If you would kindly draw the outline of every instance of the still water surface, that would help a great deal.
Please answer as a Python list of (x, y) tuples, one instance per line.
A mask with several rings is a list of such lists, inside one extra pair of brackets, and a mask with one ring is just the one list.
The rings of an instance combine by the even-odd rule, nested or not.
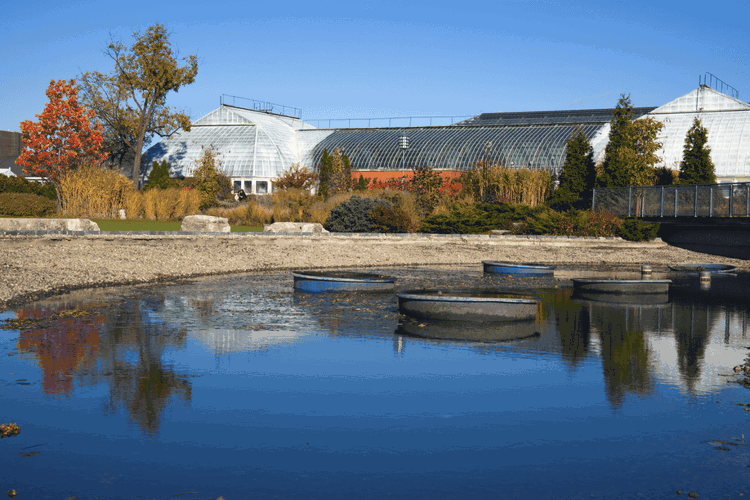
[(270, 273), (199, 279), (176, 283), (76, 292), (4, 312), (0, 326), (0, 422), (18, 422), (21, 435), (0, 441), (1, 491), (15, 488), (19, 499), (137, 499), (358, 498), (677, 498), (675, 491), (697, 491), (702, 499), (750, 496), (750, 430), (750, 392), (731, 371), (750, 354), (747, 322), (750, 275), (714, 277), (710, 290), (700, 290), (697, 278), (677, 278), (671, 293), (656, 303), (616, 303), (572, 297), (569, 278), (586, 275), (586, 269), (557, 270), (555, 278), (486, 277), (479, 266), (444, 268), (406, 268), (374, 270), (397, 277), (397, 289), (497, 289), (535, 295), (542, 299), (530, 338), (498, 343), (478, 343), (417, 338), (398, 327), (398, 306), (393, 294), (300, 294), (293, 291), (290, 273)]

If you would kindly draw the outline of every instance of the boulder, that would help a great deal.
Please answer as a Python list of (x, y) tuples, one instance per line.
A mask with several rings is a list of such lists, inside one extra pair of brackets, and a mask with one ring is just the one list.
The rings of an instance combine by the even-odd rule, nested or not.
[(230, 233), (230, 226), (227, 218), (204, 215), (191, 215), (189, 216), (185, 216), (182, 222), (181, 229), (183, 231), (206, 232), (221, 232)]
[(328, 233), (320, 223), (309, 223), (287, 222), (276, 222), (276, 223), (264, 225), (264, 232), (285, 233), (301, 232), (316, 233)]
[(49, 230), (90, 231), (99, 231), (98, 225), (94, 222), (88, 219), (64, 219), (54, 218), (50, 219), (38, 218), (0, 218), (0, 231), (8, 231)]

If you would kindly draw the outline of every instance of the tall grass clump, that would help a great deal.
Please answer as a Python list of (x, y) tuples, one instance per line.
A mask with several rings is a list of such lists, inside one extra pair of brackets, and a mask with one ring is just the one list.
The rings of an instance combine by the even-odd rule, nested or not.
[(552, 192), (552, 173), (545, 170), (533, 170), (525, 168), (516, 169), (478, 161), (471, 170), (463, 174), (460, 181), (464, 193), (472, 196), (475, 202), (501, 202), (517, 204), (522, 204), (533, 207), (543, 204)]
[(87, 165), (71, 171), (61, 177), (59, 189), (62, 206), (62, 212), (64, 216), (95, 218), (113, 218), (118, 216), (119, 209), (123, 207), (125, 201), (135, 190), (131, 181), (121, 174), (108, 168), (92, 165)]

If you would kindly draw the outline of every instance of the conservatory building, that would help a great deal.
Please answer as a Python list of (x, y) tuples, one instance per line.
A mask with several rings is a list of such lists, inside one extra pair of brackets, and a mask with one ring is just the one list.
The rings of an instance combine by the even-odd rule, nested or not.
[[(325, 149), (330, 153), (338, 147), (351, 161), (354, 175), (382, 179), (409, 173), (414, 166), (428, 166), (451, 177), (467, 170), (479, 161), (485, 160), (511, 168), (542, 169), (559, 172), (565, 159), (567, 138), (579, 127), (591, 141), (596, 161), (603, 160), (614, 109), (531, 112), (485, 113), (451, 125), (411, 127), (317, 128), (296, 117), (273, 112), (223, 104), (219, 108), (194, 122), (189, 132), (181, 131), (159, 142), (147, 151), (143, 162), (142, 181), (146, 180), (153, 161), (168, 161), (171, 176), (191, 176), (204, 148), (213, 147), (217, 152), (221, 170), (232, 179), (235, 192), (243, 189), (249, 194), (272, 193), (274, 179), (293, 164), (316, 168)], [(722, 181), (750, 181), (750, 104), (701, 84), (697, 89), (662, 106), (633, 108), (636, 118), (652, 117), (664, 125), (660, 133), (662, 166), (677, 170), (682, 158), (685, 136), (697, 116), (708, 130), (708, 140), (718, 179)]]

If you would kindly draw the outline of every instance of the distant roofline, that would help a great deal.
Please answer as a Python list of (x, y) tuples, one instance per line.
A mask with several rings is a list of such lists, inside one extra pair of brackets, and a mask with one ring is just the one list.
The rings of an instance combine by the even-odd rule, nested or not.
[[(612, 114), (616, 108), (598, 108), (594, 109), (559, 110), (545, 111), (531, 111), (509, 112), (497, 112), (483, 113), (475, 116), (479, 117), (494, 117), (507, 116), (511, 117), (532, 116), (555, 116), (577, 114), (585, 115), (588, 114)], [(633, 107), (634, 114), (646, 114), (653, 110), (658, 108), (658, 106), (650, 106), (648, 107)]]

